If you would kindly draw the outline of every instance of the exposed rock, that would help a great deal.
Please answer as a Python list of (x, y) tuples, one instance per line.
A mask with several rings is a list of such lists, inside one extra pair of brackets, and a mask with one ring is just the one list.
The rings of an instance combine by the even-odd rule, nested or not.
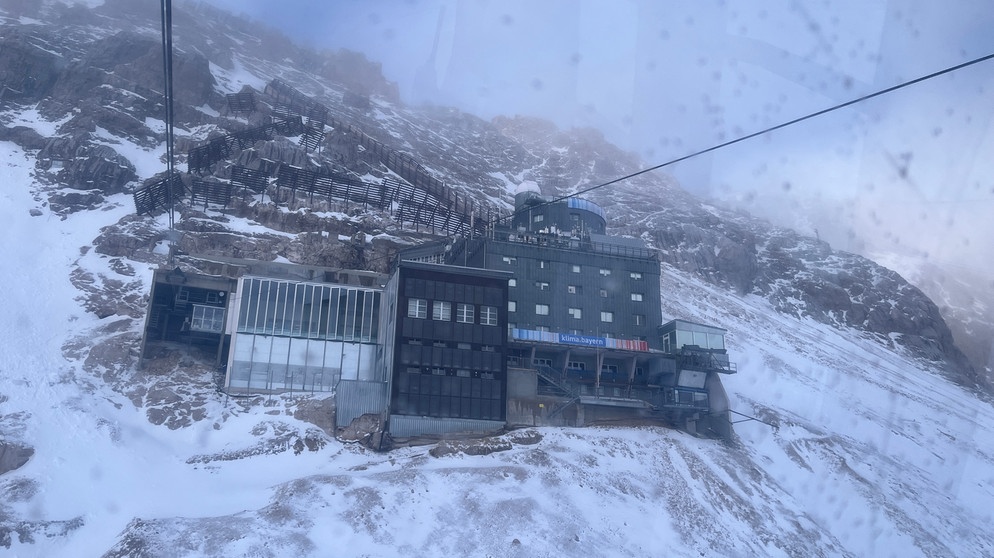
[(336, 439), (345, 442), (357, 442), (366, 447), (378, 451), (389, 451), (392, 447), (392, 441), (389, 434), (384, 432), (385, 426), (383, 416), (376, 414), (365, 414), (356, 418), (348, 425), (337, 430)]
[(41, 149), (46, 145), (47, 140), (32, 128), (21, 126), (10, 127), (10, 128), (0, 125), (0, 141), (10, 141), (27, 150)]
[(0, 440), (0, 475), (17, 469), (23, 466), (34, 454), (34, 448), (20, 443), (10, 441)]
[(37, 41), (35, 32), (9, 25), (3, 25), (4, 33), (0, 40), (0, 102), (7, 101), (27, 102), (36, 101), (49, 95), (64, 66), (63, 59), (41, 46), (41, 41)]

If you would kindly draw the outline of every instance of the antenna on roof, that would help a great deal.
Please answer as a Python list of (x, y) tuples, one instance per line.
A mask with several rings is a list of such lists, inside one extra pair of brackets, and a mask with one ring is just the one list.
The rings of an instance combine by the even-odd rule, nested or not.
[(166, 190), (170, 231), (174, 228), (174, 180), (180, 178), (175, 173), (173, 151), (174, 138), (173, 131), (174, 125), (172, 77), (172, 53), (173, 49), (171, 29), (172, 25), (172, 19), (171, 0), (161, 0), (161, 19), (164, 83), (164, 91), (166, 150), (167, 167)]

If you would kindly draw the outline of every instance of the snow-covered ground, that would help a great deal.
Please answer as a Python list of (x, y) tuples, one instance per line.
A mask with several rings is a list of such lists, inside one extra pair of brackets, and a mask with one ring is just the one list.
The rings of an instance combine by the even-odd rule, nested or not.
[[(989, 530), (994, 500), (994, 411), (991, 406), (874, 340), (775, 313), (762, 298), (735, 296), (664, 268), (665, 314), (719, 324), (729, 329), (729, 346), (740, 372), (724, 381), (735, 409), (763, 420), (738, 423), (733, 444), (706, 440), (658, 427), (525, 430), (487, 441), (446, 443), (377, 454), (335, 441), (292, 416), (292, 400), (252, 405), (214, 394), (208, 378), (197, 378), (190, 389), (202, 402), (198, 415), (183, 425), (153, 424), (145, 396), (133, 397), (120, 385), (133, 371), (139, 320), (96, 317), (80, 308), (81, 292), (69, 279), (78, 268), (103, 281), (117, 273), (107, 258), (87, 248), (103, 227), (134, 211), (128, 196), (113, 196), (98, 210), (75, 212), (61, 220), (46, 209), (32, 179), (33, 159), (11, 143), (0, 143), (1, 220), (5, 234), (0, 249), (6, 320), (0, 321), (0, 436), (35, 448), (29, 463), (0, 477), (0, 541), (10, 538), (0, 553), (13, 556), (322, 556), (326, 555), (633, 556), (981, 556), (994, 554), (994, 537)], [(84, 364), (99, 342), (123, 344), (124, 363), (115, 370)], [(132, 261), (134, 280), (148, 284), (149, 266)]]

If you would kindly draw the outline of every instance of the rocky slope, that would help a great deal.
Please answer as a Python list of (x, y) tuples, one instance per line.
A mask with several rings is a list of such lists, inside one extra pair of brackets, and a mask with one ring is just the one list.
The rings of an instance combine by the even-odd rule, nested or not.
[[(222, 94), (249, 86), (261, 93), (267, 79), (279, 76), (387, 146), (410, 153), (432, 173), (463, 194), (508, 204), (508, 190), (522, 180), (536, 180), (547, 195), (566, 195), (636, 171), (643, 163), (607, 143), (593, 130), (560, 131), (548, 123), (529, 118), (499, 118), (490, 123), (448, 108), (413, 109), (397, 103), (396, 88), (379, 75), (377, 66), (352, 53), (315, 53), (299, 48), (273, 32), (230, 18), (203, 6), (189, 7), (191, 11), (177, 10), (175, 71), (178, 152), (211, 135), (240, 129), (263, 120), (265, 111), (233, 119)], [(0, 136), (37, 152), (39, 178), (50, 182), (49, 202), (58, 213), (96, 206), (106, 196), (133, 188), (157, 166), (146, 160), (140, 170), (118, 146), (121, 140), (150, 149), (162, 142), (160, 52), (153, 15), (130, 2), (115, 1), (84, 12), (57, 3), (22, 6), (23, 13), (8, 13), (0, 59), (7, 108), (28, 108), (57, 125), (46, 137), (14, 122), (5, 122)], [(916, 356), (939, 364), (967, 385), (981, 380), (956, 346), (936, 305), (897, 275), (861, 257), (829, 249), (827, 245), (740, 215), (705, 205), (687, 195), (662, 172), (641, 175), (587, 194), (607, 211), (613, 231), (644, 238), (661, 253), (663, 262), (740, 293), (759, 293), (784, 312), (859, 331), (905, 348)], [(367, 256), (307, 234), (319, 230), (338, 236), (408, 236), (380, 217), (318, 218), (323, 207), (285, 210), (247, 202), (228, 211), (289, 235), (240, 236), (226, 229), (223, 218), (207, 218), (188, 207), (178, 227), (186, 232), (181, 249), (190, 252), (248, 257), (280, 256), (303, 263), (375, 267), (388, 259), (391, 243), (379, 244)], [(330, 130), (322, 148), (323, 163), (361, 175), (388, 173), (360, 157), (344, 130)], [(130, 219), (97, 244), (105, 254), (135, 256), (135, 245), (161, 239), (161, 233)], [(310, 156), (291, 143), (277, 140), (232, 158), (249, 166), (264, 157), (301, 162)], [(370, 105), (343, 102), (355, 90), (373, 100)]]

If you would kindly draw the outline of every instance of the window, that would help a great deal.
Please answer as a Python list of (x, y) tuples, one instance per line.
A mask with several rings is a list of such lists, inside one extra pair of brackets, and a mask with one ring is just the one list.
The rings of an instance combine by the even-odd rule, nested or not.
[(445, 348), (449, 345), (444, 341), (440, 341), (436, 340), (435, 342), (434, 340), (432, 346), (441, 348)]
[(580, 273), (581, 271), (581, 266), (579, 265), (572, 265), (571, 268), (571, 272), (576, 273)]
[(481, 347), (481, 351), (484, 352), (495, 352), (495, 347), (491, 345), (482, 345)]
[(634, 324), (639, 326), (647, 324), (646, 323), (646, 315), (636, 314), (634, 316)]
[(630, 274), (630, 278), (636, 280), (641, 280), (642, 278), (642, 273), (640, 272), (631, 272)]
[(569, 294), (581, 294), (582, 290), (581, 286), (573, 285), (568, 285), (567, 290)]
[(537, 331), (544, 332), (550, 332), (550, 328), (547, 326), (535, 326), (535, 330)]
[(433, 304), (433, 309), (432, 320), (451, 321), (451, 302), (445, 301), (435, 301)]
[(599, 273), (602, 276), (610, 276), (611, 274), (611, 270), (609, 269), (604, 268), (600, 268)]
[(224, 328), (224, 308), (197, 305), (193, 305), (193, 311), (192, 320), (190, 324), (190, 330), (195, 331), (215, 333), (222, 333)]
[(545, 260), (539, 260), (539, 268), (542, 269), (549, 269), (550, 267), (550, 262)]
[(535, 284), (536, 288), (540, 290), (548, 290), (549, 288), (549, 284), (548, 282), (540, 281), (536, 281)]
[(544, 221), (544, 214), (538, 214), (533, 216), (533, 222), (535, 223), (539, 223)]
[(508, 280), (508, 286), (511, 287), (516, 287), (516, 279), (514, 278), (512, 278)]
[(460, 323), (474, 323), (474, 305), (463, 303), (458, 303), (456, 309), (456, 321)]
[(512, 265), (516, 264), (516, 257), (504, 256), (503, 255), (502, 260), (505, 264)]
[(612, 365), (604, 364), (601, 368), (601, 372), (608, 374), (618, 374), (618, 369), (617, 365)]
[(603, 322), (613, 322), (613, 312), (607, 311), (602, 311), (600, 315), (602, 323)]
[(536, 315), (549, 315), (549, 311), (550, 309), (549, 305), (545, 304), (536, 304), (535, 311)]
[(585, 363), (578, 361), (569, 361), (567, 364), (567, 368), (577, 370), (585, 370)]
[(643, 301), (643, 294), (641, 293), (631, 293), (631, 300), (640, 302)]
[(508, 311), (511, 312), (515, 312), (516, 310), (516, 301), (509, 300), (508, 303)]
[(481, 306), (480, 313), (480, 325), (496, 326), (498, 321), (497, 312), (497, 308), (492, 306)]
[(551, 367), (552, 365), (552, 360), (548, 358), (535, 358), (533, 361), (535, 365)]
[(582, 315), (582, 310), (579, 308), (569, 308), (568, 311), (569, 316), (570, 316), (575, 319), (581, 319)]
[(600, 297), (605, 298), (607, 298), (608, 294), (608, 292), (607, 290), (602, 288), (602, 289), (599, 290), (599, 293)]
[(423, 318), (427, 318), (427, 300), (423, 299), (409, 299), (408, 304), (408, 317), (425, 319)]
[(472, 349), (472, 345), (470, 343), (460, 342), (458, 343), (457, 344), (457, 348), (461, 350), (470, 350)]

